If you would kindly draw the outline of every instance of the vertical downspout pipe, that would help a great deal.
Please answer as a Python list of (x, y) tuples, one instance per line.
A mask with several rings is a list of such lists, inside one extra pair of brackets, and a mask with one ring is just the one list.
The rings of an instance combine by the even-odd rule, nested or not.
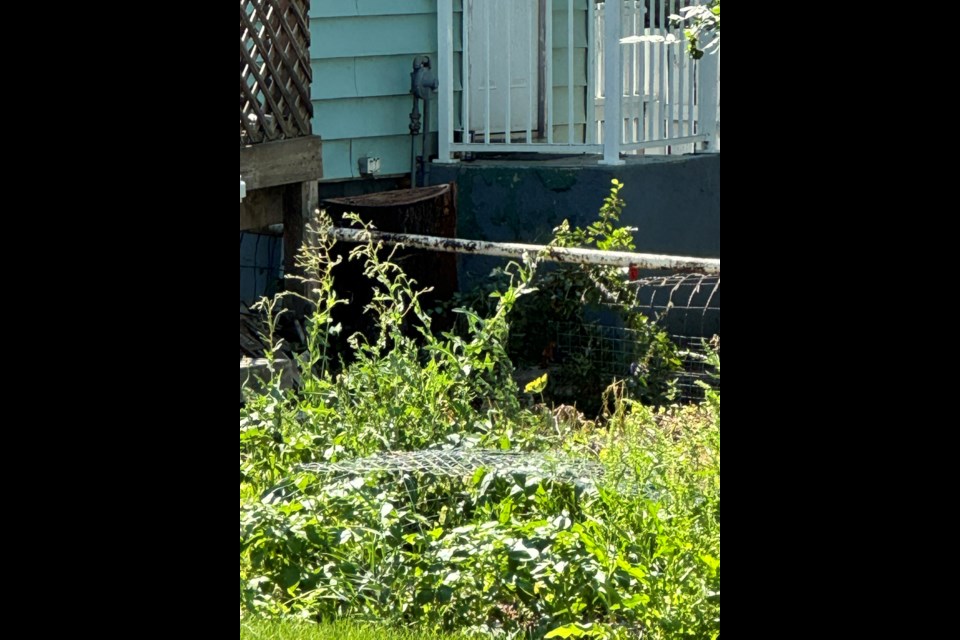
[(430, 58), (422, 55), (414, 58), (411, 76), (411, 92), (414, 98), (414, 107), (411, 117), (410, 129), (412, 138), (411, 143), (411, 188), (417, 186), (416, 174), (417, 170), (415, 147), (415, 139), (420, 130), (420, 117), (417, 100), (424, 100), (422, 158), (424, 182), (428, 171), (427, 166), (429, 159), (429, 96), (431, 91), (437, 90), (439, 84), (435, 74), (433, 73)]
[(420, 113), (418, 107), (418, 97), (414, 93), (413, 100), (413, 108), (410, 115), (410, 123), (409, 127), (411, 135), (411, 157), (410, 180), (410, 188), (416, 188), (416, 173), (417, 165), (416, 144), (417, 136), (420, 130)]
[(422, 159), (422, 182), (421, 186), (428, 186), (429, 181), (430, 153), (430, 128), (429, 124), (430, 120), (429, 115), (430, 105), (429, 96), (429, 91), (424, 93), (423, 102), (423, 138), (421, 147)]

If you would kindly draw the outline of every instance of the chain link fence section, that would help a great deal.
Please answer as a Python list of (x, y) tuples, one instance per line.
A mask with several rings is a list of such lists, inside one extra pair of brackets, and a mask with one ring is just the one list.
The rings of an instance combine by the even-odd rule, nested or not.
[[(705, 358), (707, 347), (713, 337), (720, 335), (720, 275), (673, 275), (672, 276), (643, 278), (631, 283), (628, 289), (631, 299), (622, 302), (634, 305), (634, 309), (646, 315), (668, 334), (680, 350), (683, 369), (677, 380), (678, 400), (682, 402), (697, 402), (704, 398), (704, 390), (697, 382), (704, 382), (719, 390), (719, 384)], [(584, 325), (573, 323), (561, 323), (556, 328), (556, 344), (563, 357), (577, 356), (586, 359), (599, 374), (613, 378), (624, 379), (632, 375), (631, 364), (642, 360), (640, 332), (611, 323), (596, 322)], [(621, 300), (609, 300), (610, 318), (616, 317)]]
[(594, 484), (603, 476), (604, 467), (598, 462), (545, 453), (456, 448), (441, 450), (426, 450), (407, 452), (389, 452), (368, 457), (334, 462), (305, 464), (301, 466), (302, 470), (325, 475), (335, 482), (352, 477), (369, 475), (375, 473), (405, 474), (414, 473), (443, 477), (461, 477), (470, 476), (480, 470), (502, 474), (525, 474), (549, 479)]

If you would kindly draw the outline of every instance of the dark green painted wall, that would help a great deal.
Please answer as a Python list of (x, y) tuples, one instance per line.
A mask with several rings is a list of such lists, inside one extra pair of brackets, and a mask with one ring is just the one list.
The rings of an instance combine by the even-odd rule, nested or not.
[[(703, 257), (720, 257), (720, 155), (661, 156), (628, 160), (627, 165), (615, 167), (597, 165), (596, 159), (586, 160), (581, 157), (537, 162), (487, 160), (449, 165), (432, 165), (430, 183), (456, 182), (458, 189), (458, 237), (508, 242), (544, 243), (550, 240), (552, 229), (566, 218), (574, 225), (585, 224), (594, 218), (614, 178), (625, 184), (621, 194), (626, 203), (621, 222), (638, 228), (635, 237), (637, 251)], [(459, 272), (462, 287), (475, 283), (501, 262), (497, 258), (460, 257)]]

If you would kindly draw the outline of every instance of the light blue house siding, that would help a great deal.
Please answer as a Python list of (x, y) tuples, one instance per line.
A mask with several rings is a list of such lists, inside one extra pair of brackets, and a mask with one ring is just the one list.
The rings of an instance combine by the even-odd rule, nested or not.
[[(381, 157), (381, 175), (409, 174), (411, 159), (409, 125), (413, 99), (409, 92), (413, 57), (426, 54), (436, 61), (437, 47), (436, 0), (325, 0), (312, 2), (310, 15), (312, 83), (311, 90), (314, 108), (313, 131), (322, 137), (324, 180), (339, 180), (359, 177), (358, 162), (362, 156)], [(431, 129), (436, 130), (436, 101), (432, 104)]]
[[(435, 63), (437, 59), (437, 0), (323, 0), (312, 2), (310, 15), (313, 117), (313, 132), (322, 137), (324, 182), (360, 178), (358, 160), (367, 155), (381, 158), (381, 176), (410, 173), (411, 157), (409, 126), (412, 103), (410, 80), (413, 57), (427, 54)], [(575, 121), (580, 137), (586, 120), (587, 52), (587, 0), (575, 0), (575, 10), (581, 17), (577, 19), (574, 32), (575, 56), (574, 91), (576, 96)], [(568, 0), (552, 0), (554, 104), (565, 105), (567, 94), (567, 22)], [(454, 0), (455, 113), (460, 114), (462, 30), (462, 0)], [(555, 139), (566, 141), (567, 110), (557, 108), (554, 118)], [(431, 104), (430, 129), (437, 131), (437, 103), (435, 99)], [(454, 127), (460, 130), (461, 124), (457, 118)], [(436, 136), (431, 147), (437, 149)]]

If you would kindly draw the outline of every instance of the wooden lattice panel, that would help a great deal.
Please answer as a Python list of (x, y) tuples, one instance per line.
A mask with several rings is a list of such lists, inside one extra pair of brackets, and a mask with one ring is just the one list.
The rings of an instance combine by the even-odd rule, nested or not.
[(310, 88), (311, 74), (309, 52), (310, 36), (308, 22), (309, 0), (240, 0), (240, 146), (309, 135), (311, 131), (312, 106), (310, 100)]

